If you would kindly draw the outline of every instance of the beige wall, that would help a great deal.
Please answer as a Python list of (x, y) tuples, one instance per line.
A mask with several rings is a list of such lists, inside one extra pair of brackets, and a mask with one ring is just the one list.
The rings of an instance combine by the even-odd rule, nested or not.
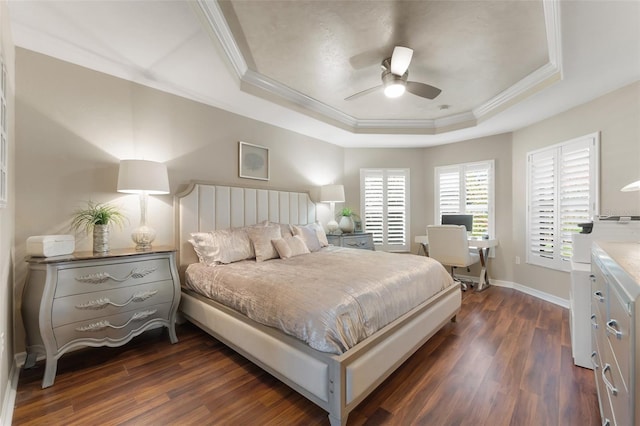
[[(111, 202), (123, 208), (130, 221), (125, 229), (112, 232), (111, 247), (132, 247), (129, 235), (139, 221), (139, 203), (135, 195), (117, 194), (116, 189), (119, 159), (142, 158), (167, 163), (172, 194), (184, 188), (191, 179), (226, 184), (307, 191), (316, 199), (319, 185), (342, 180), (343, 148), (208, 106), (168, 94), (22, 49), (16, 49), (17, 76), (16, 218), (15, 247), (17, 260), (25, 256), (25, 240), (32, 235), (70, 233), (69, 224), (71, 213), (87, 200)], [(238, 140), (269, 147), (271, 156), (271, 178), (269, 182), (238, 178)], [(157, 230), (156, 244), (173, 244), (173, 214), (172, 195), (150, 197), (148, 223)], [(27, 267), (20, 261), (16, 266), (16, 303), (18, 307)], [(18, 351), (24, 350), (22, 325), (16, 313), (16, 339)], [(91, 250), (91, 239), (79, 234), (76, 238), (77, 250)], [(328, 206), (321, 205), (318, 212), (322, 219), (328, 219)]]
[(600, 131), (600, 214), (613, 215), (640, 215), (640, 192), (623, 193), (618, 190), (628, 183), (640, 179), (640, 81), (546, 120), (513, 133), (513, 239), (514, 255), (519, 256), (523, 263), (514, 266), (514, 282), (566, 299), (569, 295), (569, 274), (531, 265), (525, 264), (526, 252), (525, 246), (526, 228), (526, 156), (527, 152), (595, 132)]
[(15, 216), (15, 196), (14, 181), (15, 173), (14, 148), (15, 144), (14, 117), (14, 95), (15, 91), (14, 48), (11, 36), (10, 25), (6, 1), (0, 1), (0, 50), (4, 59), (7, 70), (8, 81), (6, 86), (8, 130), (8, 201), (6, 208), (0, 208), (0, 424), (7, 418), (12, 407), (4, 407), (3, 403), (7, 395), (14, 355), (13, 334), (13, 309), (14, 303), (13, 282), (14, 254), (13, 250), (14, 242)]
[(513, 281), (512, 256), (512, 245), (511, 184), (511, 134), (503, 134), (425, 149), (423, 155), (425, 178), (422, 187), (427, 206), (424, 212), (424, 221), (419, 230), (421, 235), (425, 233), (426, 225), (437, 223), (435, 216), (434, 191), (435, 180), (434, 167), (487, 160), (494, 160), (495, 196), (494, 202), (495, 214), (495, 236), (499, 241), (499, 246), (493, 250), (495, 257), (490, 258), (489, 265), (492, 278), (509, 282)]

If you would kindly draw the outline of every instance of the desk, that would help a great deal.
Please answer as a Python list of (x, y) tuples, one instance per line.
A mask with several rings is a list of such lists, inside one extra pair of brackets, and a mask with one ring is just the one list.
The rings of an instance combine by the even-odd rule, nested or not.
[[(481, 269), (477, 287), (476, 286), (477, 291), (481, 291), (487, 288), (490, 284), (489, 277), (487, 271), (486, 260), (488, 257), (490, 248), (498, 246), (499, 243), (497, 239), (485, 239), (469, 238), (469, 247), (477, 250), (480, 257)], [(428, 236), (416, 236), (414, 241), (420, 245), (420, 247), (426, 256), (428, 256)]]

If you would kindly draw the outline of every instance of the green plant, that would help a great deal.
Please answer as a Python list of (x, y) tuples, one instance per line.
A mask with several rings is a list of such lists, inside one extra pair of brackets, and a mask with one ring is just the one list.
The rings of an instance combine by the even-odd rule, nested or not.
[(343, 216), (350, 217), (354, 215), (354, 211), (350, 208), (349, 207), (345, 207), (340, 211), (339, 216)]
[(82, 208), (75, 211), (72, 219), (71, 228), (77, 231), (82, 230), (88, 233), (90, 233), (95, 225), (108, 225), (113, 224), (122, 227), (126, 219), (124, 215), (114, 206), (104, 203), (99, 203), (92, 201), (87, 201), (87, 208)]

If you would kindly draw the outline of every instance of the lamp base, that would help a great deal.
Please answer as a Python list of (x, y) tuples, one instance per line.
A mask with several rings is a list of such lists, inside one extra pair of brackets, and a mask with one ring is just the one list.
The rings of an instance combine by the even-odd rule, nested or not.
[(155, 240), (156, 235), (156, 231), (152, 228), (148, 226), (144, 225), (137, 228), (132, 232), (131, 237), (134, 243), (136, 243), (135, 250), (138, 251), (148, 251), (152, 249), (151, 243)]

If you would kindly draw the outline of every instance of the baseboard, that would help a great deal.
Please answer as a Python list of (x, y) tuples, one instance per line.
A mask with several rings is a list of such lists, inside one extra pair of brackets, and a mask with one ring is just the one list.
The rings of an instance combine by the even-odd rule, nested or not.
[(9, 379), (5, 390), (3, 403), (2, 404), (2, 410), (0, 414), (0, 425), (11, 425), (16, 396), (19, 379), (20, 370), (18, 356), (16, 356), (9, 373)]
[[(516, 290), (535, 297), (562, 307), (569, 310), (570, 304), (569, 300), (558, 297), (520, 284), (508, 281), (498, 280), (492, 278), (490, 282), (495, 286), (509, 288)], [(477, 277), (456, 274), (456, 277), (466, 281), (472, 281), (477, 283), (478, 279)]]

